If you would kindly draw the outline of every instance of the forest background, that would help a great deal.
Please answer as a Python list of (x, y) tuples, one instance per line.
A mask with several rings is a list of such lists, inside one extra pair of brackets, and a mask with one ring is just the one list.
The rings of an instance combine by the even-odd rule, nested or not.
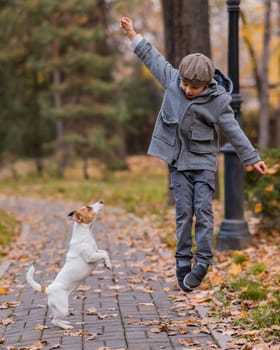
[[(18, 159), (32, 159), (38, 175), (50, 167), (48, 161), (52, 159), (52, 176), (64, 177), (66, 167), (73, 163), (73, 159), (81, 159), (84, 178), (90, 178), (89, 161), (98, 158), (111, 170), (127, 168), (126, 159), (128, 155), (145, 153), (159, 106), (162, 92), (150, 74), (130, 52), (129, 44), (120, 33), (119, 20), (122, 15), (129, 15), (134, 19), (137, 30), (148, 38), (162, 52), (167, 51), (167, 56), (174, 65), (178, 65), (178, 57), (170, 57), (168, 43), (181, 40), (181, 55), (193, 52), (192, 42), (200, 42), (201, 50), (212, 57), (216, 65), (227, 73), (227, 34), (228, 18), (226, 1), (214, 0), (193, 2), (145, 0), (120, 1), (90, 0), (73, 1), (33, 0), (20, 1), (11, 0), (0, 3), (0, 26), (1, 30), (0, 55), (0, 105), (0, 155), (1, 165), (7, 167), (17, 176), (14, 165)], [(253, 143), (262, 149), (280, 146), (280, 102), (279, 0), (242, 0), (241, 5), (240, 38), (240, 73), (244, 129)], [(198, 12), (204, 14), (205, 21), (191, 20)], [(183, 29), (186, 34), (180, 38), (178, 34)], [(197, 38), (192, 38), (193, 33), (198, 33)]]

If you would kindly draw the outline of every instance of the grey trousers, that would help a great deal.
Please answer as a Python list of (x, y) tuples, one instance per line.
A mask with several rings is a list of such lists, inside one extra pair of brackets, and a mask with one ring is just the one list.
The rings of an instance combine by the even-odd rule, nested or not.
[[(175, 258), (182, 263), (189, 263), (194, 255), (195, 261), (211, 264), (213, 256), (212, 251), (212, 242), (214, 221), (212, 207), (213, 193), (215, 189), (215, 172), (207, 170), (177, 171), (177, 168), (169, 167), (170, 175), (170, 188), (173, 193), (176, 209), (176, 232), (177, 240)], [(195, 217), (195, 238), (196, 248), (194, 253), (193, 251), (192, 230), (194, 218)]]

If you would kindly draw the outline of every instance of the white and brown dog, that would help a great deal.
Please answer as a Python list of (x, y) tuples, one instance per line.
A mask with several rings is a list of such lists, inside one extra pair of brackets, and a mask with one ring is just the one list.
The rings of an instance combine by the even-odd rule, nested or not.
[(68, 321), (63, 320), (68, 315), (69, 303), (69, 296), (90, 274), (95, 268), (99, 260), (103, 259), (106, 267), (111, 269), (111, 263), (107, 252), (103, 250), (99, 250), (93, 236), (93, 232), (92, 227), (98, 215), (102, 210), (105, 205), (100, 201), (92, 205), (85, 206), (78, 210), (70, 212), (68, 216), (74, 221), (73, 230), (69, 250), (66, 256), (66, 260), (64, 265), (52, 283), (46, 287), (36, 282), (33, 277), (35, 269), (31, 265), (26, 274), (26, 280), (36, 291), (45, 292), (48, 297), (48, 305), (51, 311), (53, 324), (64, 329), (69, 329), (73, 328)]

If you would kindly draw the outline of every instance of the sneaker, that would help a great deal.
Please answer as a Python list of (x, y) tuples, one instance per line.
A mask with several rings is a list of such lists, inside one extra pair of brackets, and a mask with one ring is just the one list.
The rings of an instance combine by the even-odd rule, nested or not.
[(187, 274), (185, 276), (183, 282), (184, 287), (187, 291), (191, 291), (199, 287), (203, 279), (207, 273), (209, 265), (204, 263), (198, 262), (196, 262), (193, 267), (191, 271)]
[(189, 264), (185, 266), (176, 266), (176, 275), (178, 284), (181, 290), (188, 292), (185, 287), (183, 283), (185, 277), (191, 270), (191, 264)]

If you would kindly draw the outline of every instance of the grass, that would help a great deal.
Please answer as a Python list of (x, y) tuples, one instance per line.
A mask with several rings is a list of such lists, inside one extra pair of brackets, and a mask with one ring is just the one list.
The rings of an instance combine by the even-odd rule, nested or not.
[(36, 178), (28, 178), (23, 181), (13, 181), (9, 180), (0, 185), (0, 189), (2, 193), (8, 193), (12, 195), (24, 196), (28, 193), (29, 196), (39, 196), (45, 198), (76, 200), (85, 203), (90, 203), (91, 201), (102, 200), (108, 205), (113, 206), (120, 207), (130, 212), (134, 212), (141, 216), (149, 209), (151, 214), (160, 212), (165, 207), (167, 202), (166, 195), (167, 187), (165, 178), (158, 176), (147, 176), (143, 175), (142, 177), (132, 176), (133, 177), (112, 175), (110, 179), (103, 180), (101, 179), (97, 180), (61, 179), (54, 179), (48, 178), (44, 179)]
[[(271, 327), (275, 325), (278, 326), (280, 325), (280, 312), (279, 314), (280, 306), (280, 298), (278, 297), (276, 302), (270, 304), (266, 304), (250, 311), (249, 314), (253, 322), (252, 323), (252, 328), (259, 329)], [(278, 331), (279, 333), (279, 328)]]
[(248, 259), (247, 253), (246, 255), (244, 252), (238, 251), (233, 251), (231, 254), (231, 256), (235, 264), (237, 264), (241, 265), (247, 261), (248, 261), (249, 257)]
[(262, 331), (267, 341), (274, 341), (278, 342), (280, 334), (280, 297), (279, 293), (272, 298), (272, 302), (267, 302), (256, 307), (248, 311), (247, 315), (245, 317), (241, 317), (236, 323), (252, 330), (262, 330)]
[(265, 299), (267, 297), (268, 291), (260, 282), (253, 280), (249, 277), (235, 277), (230, 283), (230, 285), (232, 289), (237, 291), (241, 291), (240, 296), (243, 299), (247, 299), (256, 301)]
[(10, 247), (9, 246), (13, 240), (17, 235), (19, 231), (19, 223), (11, 216), (2, 210), (0, 210), (0, 258), (6, 255), (7, 247)]
[(250, 273), (254, 275), (258, 275), (266, 271), (267, 271), (267, 268), (266, 264), (261, 262), (256, 262), (258, 263), (254, 263), (250, 269)]

